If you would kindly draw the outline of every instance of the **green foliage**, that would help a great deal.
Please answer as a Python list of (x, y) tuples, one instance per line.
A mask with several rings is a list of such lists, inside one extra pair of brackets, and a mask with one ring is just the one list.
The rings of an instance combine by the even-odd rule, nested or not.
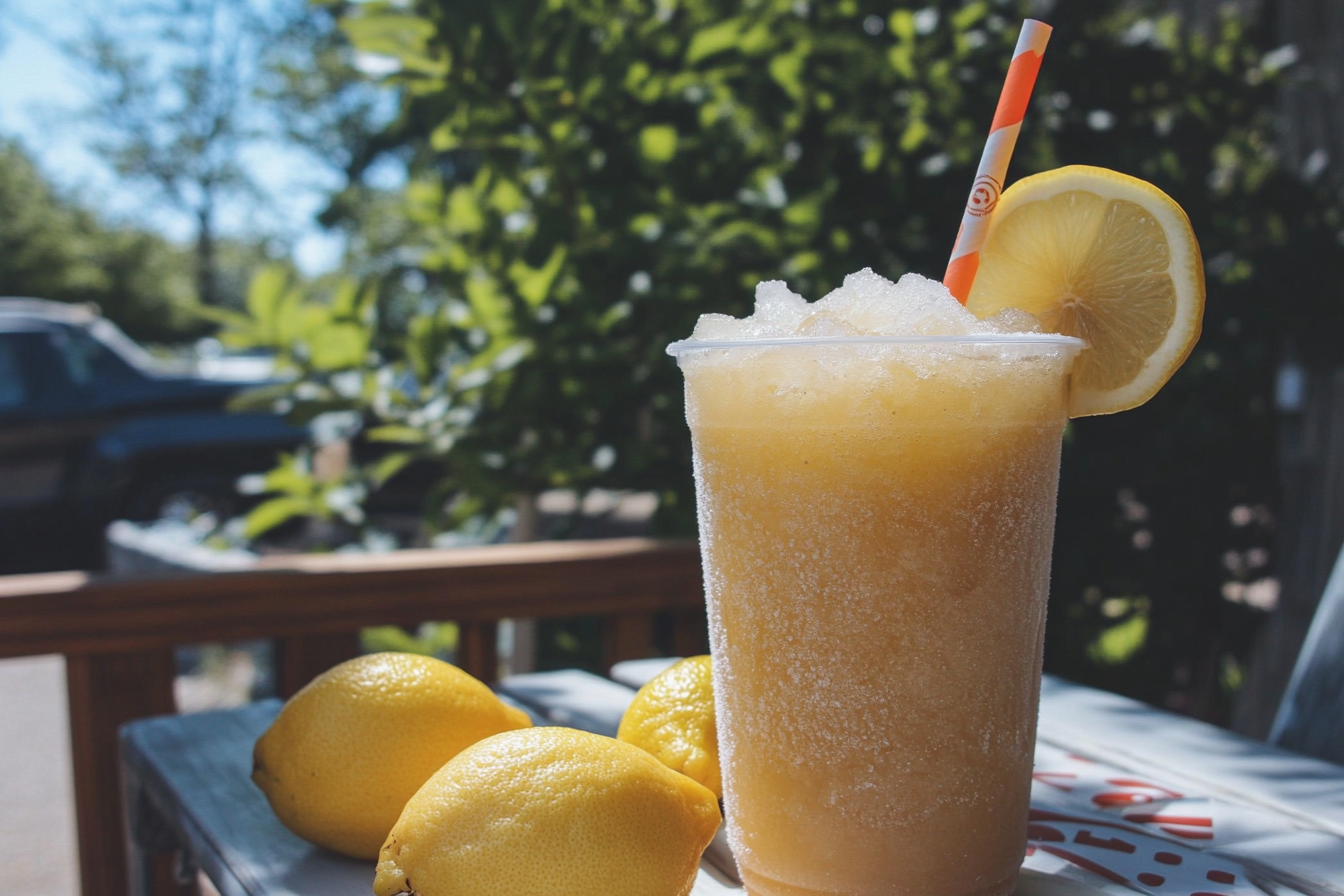
[[(413, 6), (371, 2), (347, 9), (343, 27), (357, 47), (397, 59), (402, 115), (383, 136), (416, 160), (405, 194), (402, 258), (413, 258), (425, 285), (410, 310), (379, 306), (367, 363), (344, 372), (376, 432), (442, 464), (444, 486), (429, 500), (484, 510), (547, 487), (615, 486), (657, 490), (663, 531), (692, 531), (693, 503), (679, 373), (662, 351), (704, 312), (743, 313), (757, 281), (785, 277), (797, 291), (817, 297), (863, 266), (893, 278), (909, 270), (942, 274), (1023, 11), (1010, 2), (812, 3), (777, 0), (498, 0), (489, 4), (420, 0)], [(1177, 19), (1133, 2), (1060, 4), (1051, 18), (1055, 31), (1009, 179), (1070, 162), (1103, 165), (1152, 180), (1186, 207), (1202, 242), (1211, 282), (1205, 337), (1173, 383), (1141, 411), (1073, 423), (1065, 444), (1047, 662), (1052, 671), (1214, 718), (1226, 710), (1227, 657), (1244, 656), (1258, 616), (1222, 598), (1223, 585), (1247, 574), (1226, 569), (1223, 555), (1268, 544), (1269, 521), (1275, 494), (1270, 394), (1277, 354), (1290, 336), (1315, 359), (1338, 358), (1327, 337), (1343, 324), (1330, 273), (1341, 223), (1333, 197), (1282, 174), (1272, 153), (1275, 76), (1263, 35), (1229, 13), (1210, 35), (1187, 33)], [(296, 324), (284, 332), (306, 333), (289, 355), (304, 373), (300, 389), (321, 403), (335, 380), (312, 361), (321, 332)], [(1147, 609), (1120, 622), (1100, 611), (1112, 595), (1148, 595)]]
[(254, 492), (271, 496), (250, 511), (245, 520), (244, 537), (254, 539), (296, 518), (304, 518), (325, 521), (340, 520), (353, 526), (364, 523), (364, 516), (360, 504), (367, 490), (361, 476), (343, 464), (331, 465), (332, 469), (322, 469), (314, 462), (313, 453), (304, 449), (293, 455), (283, 455), (277, 467), (266, 474), (253, 487)]
[(458, 630), (455, 624), (448, 622), (428, 622), (420, 625), (414, 635), (397, 626), (381, 626), (362, 629), (360, 636), (362, 650), (367, 653), (390, 651), (412, 653), (435, 657), (445, 660), (451, 660), (456, 650), (458, 641)]
[(239, 410), (273, 410), (318, 430), (336, 428), (327, 441), (347, 441), (362, 430), (362, 440), (379, 448), (364, 465), (342, 463), (338, 473), (324, 477), (305, 453), (287, 458), (256, 490), (276, 496), (254, 509), (248, 518), (249, 537), (258, 535), (298, 515), (328, 520), (338, 517), (357, 527), (365, 521), (358, 505), (411, 462), (444, 464), (444, 477), (426, 497), (426, 514), (433, 528), (455, 528), (487, 507), (466, 493), (457, 467), (445, 466), (474, 422), (486, 390), (524, 357), (518, 348), (471, 355), (448, 342), (450, 308), (414, 316), (404, 329), (390, 333), (380, 329), (381, 314), (374, 290), (343, 279), (329, 292), (297, 284), (282, 268), (272, 267), (259, 272), (248, 291), (246, 312), (204, 311), (221, 325), (220, 338), (229, 347), (266, 347), (276, 352), (278, 383), (248, 392), (234, 402)]
[(1087, 649), (1087, 656), (1095, 663), (1106, 666), (1122, 665), (1132, 659), (1144, 645), (1148, 634), (1148, 613), (1149, 601), (1145, 598), (1114, 597), (1106, 599), (1100, 608), (1103, 616), (1109, 619), (1123, 618), (1103, 629)]
[[(220, 339), (227, 345), (239, 347), (265, 346), (277, 350), (280, 368), (320, 376), (363, 366), (369, 359), (372, 335), (374, 293), (347, 281), (339, 283), (329, 301), (311, 301), (283, 266), (271, 265), (260, 270), (252, 280), (245, 298), (245, 312), (205, 308), (202, 313), (221, 324)], [(356, 396), (332, 396), (338, 406), (343, 406), (339, 399)]]
[(104, 313), (134, 338), (162, 342), (176, 341), (202, 333), (202, 323), (196, 316), (190, 257), (161, 238), (139, 230), (106, 226), (96, 215), (56, 193), (20, 146), (0, 139), (0, 295), (44, 298), (58, 301), (98, 303)]
[[(966, 183), (918, 175), (918, 167), (934, 140), (963, 168), (973, 163), (984, 135), (963, 118), (990, 118), (998, 83), (959, 76), (955, 64), (993, 70), (1010, 50), (1014, 35), (1006, 17), (947, 17), (926, 35), (898, 15), (899, 40), (875, 40), (861, 27), (867, 10), (817, 6), (803, 16), (793, 3), (759, 3), (743, 11), (728, 3), (512, 2), (490, 7), (426, 3), (417, 9), (369, 4), (350, 11), (344, 28), (356, 45), (370, 52), (393, 53), (383, 35), (418, 33), (408, 20), (431, 24), (433, 32), (393, 79), (405, 90), (404, 140), (434, 150), (445, 163), (421, 169), (406, 191), (407, 215), (420, 227), (415, 240), (446, 346), (484, 360), (504, 357), (513, 362), (482, 388), (477, 418), (454, 447), (449, 466), (472, 494), (497, 507), (519, 492), (602, 485), (655, 489), (663, 495), (662, 524), (675, 532), (691, 525), (688, 447), (682, 433), (679, 375), (661, 347), (689, 332), (699, 312), (744, 312), (756, 281), (784, 274), (805, 292), (820, 293), (867, 263), (892, 276), (943, 259)], [(915, 213), (896, 219), (893, 208), (941, 210), (948, 239), (932, 246), (928, 219)]]
[[(82, 69), (89, 101), (79, 116), (89, 128), (88, 146), (121, 178), (144, 189), (146, 209), (156, 200), (191, 220), (193, 227), (195, 293), (202, 305), (227, 307), (243, 287), (236, 275), (241, 247), (257, 262), (256, 244), (286, 237), (270, 212), (290, 197), (269, 197), (255, 162), (277, 144), (308, 149), (314, 166), (342, 167), (350, 160), (337, 152), (368, 136), (364, 126), (371, 121), (369, 84), (355, 84), (348, 61), (340, 56), (333, 15), (304, 0), (125, 0), (110, 12), (91, 7), (77, 38), (64, 45), (68, 58)], [(231, 212), (252, 212), (254, 240), (230, 240), (221, 230), (220, 220)]]

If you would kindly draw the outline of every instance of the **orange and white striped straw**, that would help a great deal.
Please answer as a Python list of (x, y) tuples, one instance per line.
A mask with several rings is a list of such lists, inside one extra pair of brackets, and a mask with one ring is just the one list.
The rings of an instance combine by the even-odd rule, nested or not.
[(1027, 18), (1023, 24), (999, 99), (996, 111), (964, 213), (960, 228), (944, 278), (944, 284), (959, 302), (966, 304), (979, 264), (979, 251), (985, 239), (991, 214), (998, 203), (1009, 163), (1028, 105), (1052, 28), (1043, 22)]

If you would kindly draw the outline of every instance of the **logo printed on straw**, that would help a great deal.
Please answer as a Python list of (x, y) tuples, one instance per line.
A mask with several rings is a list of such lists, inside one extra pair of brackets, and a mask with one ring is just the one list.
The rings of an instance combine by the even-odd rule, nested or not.
[(997, 205), (1001, 191), (1001, 185), (994, 177), (988, 174), (981, 174), (975, 181), (967, 203), (966, 213), (973, 216), (980, 217), (989, 215)]

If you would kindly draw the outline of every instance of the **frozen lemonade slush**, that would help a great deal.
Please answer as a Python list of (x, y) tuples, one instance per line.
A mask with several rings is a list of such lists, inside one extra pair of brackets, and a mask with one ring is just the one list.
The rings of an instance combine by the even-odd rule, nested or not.
[(686, 377), (687, 411), (694, 444), (700, 530), (710, 623), (728, 835), (748, 891), (757, 896), (976, 896), (1011, 892), (1023, 857), (1062, 432), (1067, 421), (1068, 373), (1081, 341), (1040, 331), (1032, 316), (1010, 310), (982, 322), (937, 283), (909, 274), (897, 285), (865, 269), (813, 305), (776, 282), (760, 284), (753, 317), (703, 316), (691, 340), (672, 346)]

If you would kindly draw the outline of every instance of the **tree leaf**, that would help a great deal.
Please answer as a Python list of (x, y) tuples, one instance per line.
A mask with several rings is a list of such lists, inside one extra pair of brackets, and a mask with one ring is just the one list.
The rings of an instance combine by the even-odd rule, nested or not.
[(359, 323), (331, 323), (312, 335), (308, 343), (310, 362), (315, 369), (321, 371), (333, 371), (360, 367), (364, 362), (368, 349), (369, 333)]
[(1143, 647), (1147, 640), (1149, 619), (1146, 614), (1136, 613), (1125, 620), (1102, 631), (1093, 643), (1088, 645), (1087, 654), (1093, 661), (1103, 665), (1117, 665), (1125, 663), (1135, 656)]
[(743, 33), (737, 41), (737, 47), (739, 51), (747, 55), (758, 55), (769, 49), (774, 44), (772, 31), (766, 22), (759, 22)]
[(356, 316), (363, 302), (358, 285), (354, 280), (346, 278), (341, 280), (337, 286), (332, 301), (332, 315), (337, 318), (351, 318)]
[(986, 15), (988, 11), (988, 5), (980, 0), (969, 3), (951, 15), (950, 20), (954, 28), (959, 31), (964, 31), (968, 29)]
[(460, 234), (478, 233), (484, 226), (484, 219), (475, 189), (466, 185), (459, 185), (453, 189), (449, 195), (446, 218), (444, 222), (450, 232)]
[(279, 497), (262, 503), (248, 513), (244, 527), (244, 535), (248, 538), (255, 538), (291, 519), (301, 516), (314, 516), (317, 506), (310, 500), (293, 497)]
[(539, 269), (532, 268), (520, 260), (515, 260), (509, 270), (509, 274), (519, 294), (533, 309), (544, 303), (549, 294), (556, 277), (563, 267), (567, 254), (567, 246), (557, 245), (552, 250), (547, 262)]
[(512, 317), (509, 299), (500, 289), (495, 279), (482, 271), (470, 277), (465, 284), (465, 292), (476, 323), (490, 335), (497, 338), (505, 337), (512, 332)]
[[(920, 146), (930, 134), (930, 129), (926, 121), (919, 117), (912, 117), (901, 136), (899, 143), (900, 149), (906, 153), (912, 152)], [(881, 149), (881, 143), (874, 140), (865, 149), (863, 163), (866, 170), (873, 170), (880, 159)], [(868, 152), (873, 146), (877, 146), (877, 158), (871, 162), (873, 167), (869, 167), (869, 159)]]
[(505, 215), (524, 208), (527, 203), (525, 195), (516, 182), (508, 178), (501, 177), (495, 183), (489, 198), (490, 207), (501, 214)]
[(395, 452), (380, 459), (374, 466), (370, 475), (374, 483), (379, 486), (383, 485), (404, 468), (412, 459), (413, 455), (408, 452)]
[(264, 475), (263, 492), (291, 497), (309, 497), (316, 492), (317, 484), (305, 467), (300, 466), (297, 458), (293, 455), (284, 455), (277, 466)]
[(274, 264), (263, 268), (253, 277), (248, 290), (246, 300), (247, 309), (263, 333), (274, 334), (278, 332), (280, 311), (289, 287), (289, 274), (282, 266)]
[(422, 431), (414, 427), (403, 425), (385, 425), (372, 428), (366, 431), (365, 436), (368, 440), (375, 442), (386, 442), (404, 444), (419, 444), (425, 442), (425, 436)]
[(687, 65), (692, 65), (711, 55), (730, 49), (736, 45), (744, 23), (741, 18), (733, 18), (703, 29), (694, 34), (690, 42), (685, 59)]
[(405, 70), (442, 78), (450, 70), (447, 54), (432, 48), (431, 39), (436, 33), (435, 25), (426, 19), (385, 7), (377, 12), (364, 11), (358, 15), (344, 17), (340, 21), (341, 28), (358, 51), (391, 57), (397, 60)]
[(914, 40), (916, 34), (915, 19), (914, 15), (909, 9), (895, 9), (888, 18), (888, 26), (892, 34), (902, 43), (908, 43)]
[(794, 100), (801, 100), (804, 93), (802, 75), (804, 64), (804, 54), (797, 52), (775, 56), (769, 63), (768, 70), (773, 80)]
[(665, 163), (671, 160), (676, 154), (678, 141), (678, 136), (675, 126), (664, 124), (647, 125), (641, 129), (639, 137), (641, 154), (646, 159), (655, 163)]
[(290, 382), (246, 389), (234, 394), (227, 402), (226, 407), (232, 412), (271, 412), (278, 401), (288, 396), (294, 386)]
[(895, 44), (889, 49), (887, 58), (890, 65), (899, 75), (908, 80), (914, 80), (916, 75), (913, 48), (910, 44)]

